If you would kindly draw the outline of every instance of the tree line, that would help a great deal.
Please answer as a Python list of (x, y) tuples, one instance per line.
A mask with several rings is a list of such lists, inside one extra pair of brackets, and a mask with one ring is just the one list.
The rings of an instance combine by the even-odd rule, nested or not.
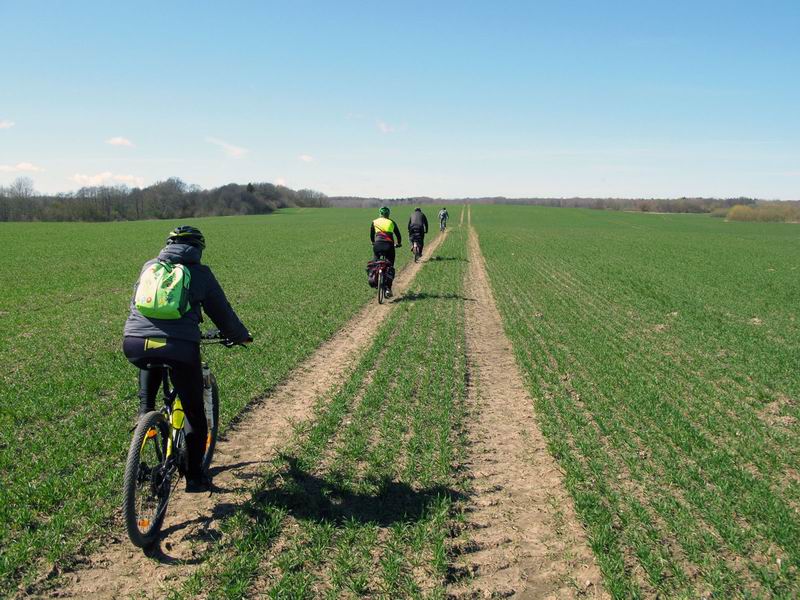
[(184, 218), (209, 216), (263, 214), (282, 208), (294, 206), (320, 207), (328, 205), (326, 195), (313, 190), (297, 190), (269, 183), (230, 184), (211, 189), (202, 189), (198, 186), (188, 184), (175, 177), (143, 188), (122, 186), (102, 186), (84, 187), (75, 192), (48, 195), (37, 193), (30, 178), (22, 177), (6, 187), (0, 186), (0, 221), (101, 221)]
[(175, 177), (146, 187), (108, 186), (85, 187), (75, 192), (48, 195), (37, 193), (30, 178), (21, 177), (9, 186), (0, 187), (0, 221), (100, 221), (183, 218), (230, 215), (265, 214), (280, 208), (295, 206), (314, 207), (377, 207), (383, 205), (446, 205), (470, 203), (485, 204), (517, 204), (591, 209), (666, 213), (706, 213), (735, 220), (773, 220), (800, 221), (800, 201), (765, 201), (747, 197), (727, 198), (592, 198), (580, 197), (564, 198), (532, 197), (528, 198), (484, 197), (452, 198), (446, 199), (421, 196), (386, 199), (370, 197), (344, 196), (329, 197), (320, 192), (308, 189), (294, 190), (284, 186), (267, 183), (230, 184), (210, 189), (188, 184)]
[(717, 198), (677, 198), (673, 199), (641, 198), (595, 198), (579, 197), (565, 198), (531, 197), (527, 198), (487, 197), (475, 197), (446, 199), (421, 196), (415, 197), (387, 199), (349, 196), (330, 196), (327, 203), (332, 206), (367, 207), (376, 207), (386, 204), (414, 204), (439, 204), (443, 205), (473, 203), (471, 204), (496, 204), (529, 205), (569, 208), (585, 208), (605, 210), (675, 213), (710, 213), (719, 209), (728, 209), (738, 205), (754, 205), (760, 201), (754, 198), (742, 197), (721, 199)]
[(725, 198), (690, 197), (674, 198), (591, 198), (583, 197), (561, 198), (534, 198), (480, 197), (444, 199), (421, 196), (389, 199), (349, 196), (335, 196), (326, 198), (330, 206), (353, 207), (377, 207), (383, 205), (417, 205), (490, 204), (531, 205), (568, 208), (584, 208), (600, 210), (630, 211), (656, 213), (706, 213), (712, 216), (734, 220), (785, 222), (800, 222), (800, 201), (770, 201), (747, 197)]

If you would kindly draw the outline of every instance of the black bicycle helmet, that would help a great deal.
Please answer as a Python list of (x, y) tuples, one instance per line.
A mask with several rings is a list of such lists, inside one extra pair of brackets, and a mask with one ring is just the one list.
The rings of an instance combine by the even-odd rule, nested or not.
[(386, 206), (382, 206), (379, 210), (379, 216), (386, 218), (390, 215), (390, 209)]
[(205, 247), (205, 239), (200, 230), (195, 227), (188, 225), (183, 225), (177, 227), (171, 231), (167, 239), (167, 245), (178, 243), (191, 245), (203, 250)]

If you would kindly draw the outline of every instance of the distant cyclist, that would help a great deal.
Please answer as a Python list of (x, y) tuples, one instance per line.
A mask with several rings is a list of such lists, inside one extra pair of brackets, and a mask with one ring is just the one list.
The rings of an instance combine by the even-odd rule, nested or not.
[(428, 221), (426, 215), (422, 212), (420, 208), (415, 208), (409, 219), (408, 226), (409, 237), (412, 243), (417, 243), (419, 248), (419, 254), (421, 257), (424, 244), (424, 237), (428, 232)]
[[(395, 260), (395, 247), (401, 247), (401, 236), (398, 225), (393, 220), (389, 218), (390, 210), (388, 207), (384, 206), (379, 209), (379, 217), (372, 222), (370, 229), (370, 239), (373, 245), (374, 260), (378, 260), (380, 256), (383, 256), (389, 261), (393, 268)], [(386, 296), (391, 297), (392, 279), (386, 280)]]
[[(171, 367), (173, 384), (181, 400), (186, 418), (186, 442), (188, 458), (186, 492), (198, 492), (211, 490), (209, 475), (201, 470), (207, 434), (207, 427), (203, 401), (203, 385), (199, 344), (201, 337), (199, 324), (202, 320), (201, 308), (220, 330), (222, 336), (235, 343), (248, 343), (252, 341), (250, 334), (231, 307), (221, 287), (209, 267), (200, 263), (205, 240), (199, 229), (191, 226), (179, 226), (169, 233), (166, 244), (157, 257), (145, 263), (135, 287), (129, 315), (124, 328), (123, 352), (130, 362), (140, 368), (139, 381), (139, 415), (154, 410), (156, 397), (162, 380), (162, 367), (146, 368), (150, 364), (165, 364)], [(147, 272), (155, 273), (157, 269), (173, 269), (181, 264), (180, 273), (185, 282), (188, 269), (188, 302), (182, 315), (158, 318), (144, 316), (136, 306), (142, 299), (136, 295), (139, 288), (146, 289)]]
[(440, 224), (440, 231), (444, 231), (446, 227), (449, 216), (447, 209), (444, 207), (439, 211), (438, 216)]

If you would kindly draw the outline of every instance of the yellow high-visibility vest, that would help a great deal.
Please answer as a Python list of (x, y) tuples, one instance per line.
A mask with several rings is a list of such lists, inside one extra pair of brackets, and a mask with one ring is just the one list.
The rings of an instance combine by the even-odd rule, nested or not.
[(373, 221), (373, 227), (376, 234), (375, 241), (383, 241), (394, 242), (394, 232), (395, 228), (394, 223), (391, 219), (380, 217)]

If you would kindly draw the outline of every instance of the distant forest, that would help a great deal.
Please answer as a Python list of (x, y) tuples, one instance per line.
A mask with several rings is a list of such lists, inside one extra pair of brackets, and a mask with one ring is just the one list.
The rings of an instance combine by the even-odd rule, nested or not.
[(330, 206), (365, 207), (375, 207), (383, 205), (404, 204), (419, 205), (490, 204), (531, 205), (568, 208), (585, 208), (601, 210), (631, 211), (655, 213), (707, 213), (714, 217), (725, 218), (729, 220), (775, 222), (800, 222), (800, 201), (768, 201), (745, 197), (719, 199), (698, 197), (692, 198), (663, 199), (585, 198), (580, 197), (566, 198), (524, 198), (484, 197), (453, 199), (445, 199), (422, 197), (388, 199), (354, 197), (327, 197), (327, 201)]
[(31, 178), (19, 178), (9, 187), (0, 187), (0, 221), (101, 221), (184, 218), (229, 215), (266, 214), (280, 208), (295, 206), (318, 207), (327, 205), (325, 195), (312, 190), (296, 190), (268, 183), (230, 184), (206, 190), (174, 178), (143, 188), (129, 188), (125, 186), (107, 186), (85, 187), (75, 192), (47, 195), (36, 193)]
[(294, 190), (287, 187), (268, 183), (229, 184), (211, 189), (203, 189), (174, 177), (140, 189), (123, 186), (84, 187), (75, 192), (48, 195), (37, 193), (30, 178), (21, 177), (9, 186), (0, 186), (0, 221), (101, 221), (184, 218), (229, 215), (265, 214), (284, 207), (377, 207), (383, 205), (446, 205), (470, 203), (479, 204), (520, 204), (545, 206), (662, 213), (709, 213), (713, 216), (738, 220), (783, 221), (800, 221), (800, 201), (765, 201), (747, 197), (729, 198), (626, 199), (614, 198), (522, 198), (488, 197), (442, 199), (429, 197), (413, 197), (388, 199), (348, 196), (331, 196), (309, 189)]
[(439, 204), (443, 205), (468, 203), (477, 204), (497, 204), (530, 205), (570, 208), (585, 208), (611, 210), (628, 210), (646, 212), (695, 213), (709, 213), (716, 209), (732, 207), (736, 205), (751, 205), (757, 203), (756, 199), (743, 197), (726, 199), (706, 198), (650, 199), (592, 198), (579, 197), (567, 198), (509, 198), (501, 197), (481, 197), (454, 199), (442, 199), (425, 197), (402, 198), (389, 200), (374, 198), (350, 197), (328, 197), (327, 200), (331, 206), (370, 207), (386, 204)]

